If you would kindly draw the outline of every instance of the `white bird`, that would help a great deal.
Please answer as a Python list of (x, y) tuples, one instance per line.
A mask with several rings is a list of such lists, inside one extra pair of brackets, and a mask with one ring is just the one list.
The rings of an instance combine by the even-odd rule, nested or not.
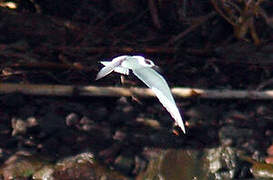
[(159, 100), (162, 104), (167, 110), (174, 119), (176, 124), (181, 128), (185, 134), (185, 127), (182, 118), (178, 109), (175, 102), (169, 87), (165, 79), (158, 73), (153, 69), (152, 69), (155, 65), (152, 61), (141, 56), (132, 56), (124, 55), (115, 58), (111, 61), (101, 61), (100, 63), (105, 66), (98, 73), (96, 79), (97, 80), (104, 77), (109, 74), (113, 71), (120, 73), (120, 74), (129, 75), (129, 70), (132, 70), (133, 74), (135, 75), (149, 87), (156, 95)]

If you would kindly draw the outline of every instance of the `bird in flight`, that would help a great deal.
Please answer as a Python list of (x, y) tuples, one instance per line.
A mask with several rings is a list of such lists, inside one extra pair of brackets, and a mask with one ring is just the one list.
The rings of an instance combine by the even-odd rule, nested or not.
[(152, 60), (146, 59), (142, 56), (136, 56), (122, 55), (124, 56), (119, 56), (115, 58), (111, 61), (101, 61), (100, 63), (105, 66), (98, 73), (96, 79), (97, 80), (102, 78), (114, 71), (115, 72), (126, 75), (129, 75), (129, 71), (131, 70), (135, 76), (136, 76), (148, 86), (155, 94), (164, 107), (165, 107), (175, 121), (176, 125), (178, 125), (185, 134), (185, 127), (182, 118), (178, 109), (175, 102), (169, 87), (166, 81), (159, 73), (152, 69), (155, 65)]

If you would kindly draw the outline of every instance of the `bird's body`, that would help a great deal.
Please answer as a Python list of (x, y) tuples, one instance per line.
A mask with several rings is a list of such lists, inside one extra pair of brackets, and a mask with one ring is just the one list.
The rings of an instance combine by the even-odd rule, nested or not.
[(112, 61), (100, 61), (105, 67), (102, 68), (97, 75), (96, 80), (101, 78), (109, 74), (113, 71), (120, 73), (120, 74), (129, 75), (129, 70), (132, 70), (133, 74), (134, 74), (150, 88), (155, 93), (159, 100), (171, 115), (174, 119), (176, 123), (182, 130), (185, 134), (185, 129), (183, 121), (175, 102), (169, 87), (167, 83), (163, 77), (153, 69), (152, 69), (155, 65), (152, 61), (141, 56), (129, 56), (125, 55), (114, 58)]

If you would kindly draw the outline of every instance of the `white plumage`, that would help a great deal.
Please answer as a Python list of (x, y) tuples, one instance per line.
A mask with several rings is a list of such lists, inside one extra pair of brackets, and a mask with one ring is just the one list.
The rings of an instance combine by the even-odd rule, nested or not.
[(129, 70), (132, 70), (133, 74), (135, 75), (149, 87), (156, 95), (159, 100), (171, 115), (174, 119), (176, 123), (182, 130), (185, 134), (185, 127), (182, 118), (178, 109), (175, 102), (169, 87), (165, 79), (158, 73), (153, 69), (152, 69), (155, 65), (152, 61), (141, 56), (132, 56), (125, 55), (114, 58), (112, 61), (100, 61), (105, 67), (102, 68), (97, 75), (96, 80), (104, 77), (114, 71), (115, 72), (126, 75), (129, 75)]

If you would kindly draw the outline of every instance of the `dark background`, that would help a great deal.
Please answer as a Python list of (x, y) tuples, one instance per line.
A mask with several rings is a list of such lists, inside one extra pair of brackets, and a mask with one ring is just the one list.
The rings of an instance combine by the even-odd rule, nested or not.
[[(272, 90), (273, 44), (273, 2), (264, 0), (221, 1), (213, 0), (209, 1), (169, 0), (156, 1), (148, 0), (84, 0), (80, 1), (48, 0), (29, 0), (7, 1), (0, 0), (0, 77), (2, 83), (38, 84), (90, 85), (99, 86), (145, 86), (135, 77), (126, 77), (127, 81), (126, 85), (122, 85), (118, 74), (113, 73), (98, 82), (93, 81), (102, 66), (97, 61), (108, 60), (120, 55), (142, 55), (152, 60), (162, 68), (162, 73), (171, 87), (187, 87), (209, 89)], [(176, 98), (178, 107), (182, 110), (187, 126), (186, 136), (175, 127), (176, 136), (172, 131), (172, 120), (169, 115), (156, 99), (129, 98), (103, 97), (62, 97), (28, 96), (16, 93), (0, 95), (0, 148), (3, 179), (9, 177), (14, 164), (11, 158), (27, 154), (50, 157), (50, 163), (54, 163), (63, 158), (87, 151), (95, 154), (96, 159), (106, 167), (112, 167), (126, 177), (135, 178), (148, 166), (152, 152), (158, 149), (181, 148), (199, 149), (222, 146), (235, 148), (242, 151), (257, 162), (263, 162), (270, 157), (266, 150), (272, 144), (273, 124), (271, 100), (260, 101), (247, 99), (209, 100), (194, 98), (186, 99)], [(244, 168), (239, 169), (233, 178), (253, 178), (249, 165)], [(60, 170), (55, 176), (72, 177)], [(92, 175), (81, 173), (87, 180)], [(26, 180), (32, 176), (23, 176)], [(126, 164), (121, 163), (125, 159)], [(83, 168), (83, 172), (88, 172)]]

